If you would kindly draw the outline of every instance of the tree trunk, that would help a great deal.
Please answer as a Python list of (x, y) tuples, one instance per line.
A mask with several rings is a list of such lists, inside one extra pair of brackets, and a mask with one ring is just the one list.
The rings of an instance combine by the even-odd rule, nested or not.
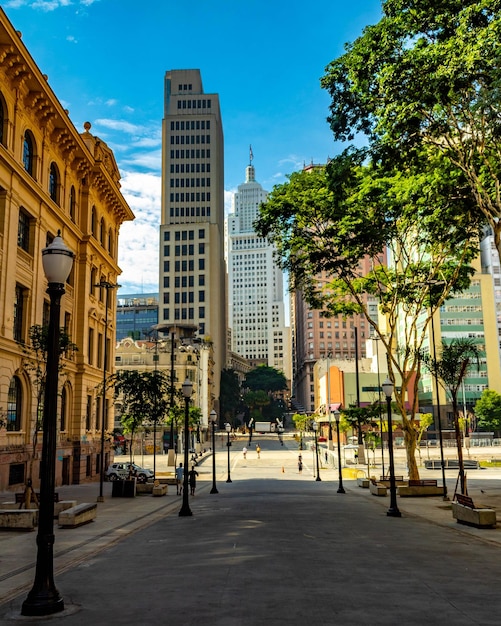
[(416, 460), (416, 450), (417, 434), (411, 422), (408, 420), (403, 422), (404, 439), (408, 469), (408, 476), (410, 480), (419, 480), (419, 472)]
[(466, 489), (464, 468), (463, 459), (462, 445), (461, 432), (459, 421), (459, 417), (457, 407), (457, 400), (456, 396), (452, 393), (452, 404), (454, 420), (455, 435), (458, 457), (459, 466), (460, 488), (462, 495), (466, 495)]

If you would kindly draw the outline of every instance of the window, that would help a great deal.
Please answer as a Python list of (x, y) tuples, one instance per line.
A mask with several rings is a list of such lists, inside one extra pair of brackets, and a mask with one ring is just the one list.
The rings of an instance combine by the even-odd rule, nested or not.
[(92, 365), (93, 363), (94, 358), (93, 354), (94, 344), (94, 329), (90, 328), (89, 327), (88, 344), (88, 363)]
[(21, 208), (19, 212), (18, 225), (18, 246), (24, 250), (29, 253), (30, 251), (30, 229), (32, 220), (30, 215), (23, 209)]
[(76, 217), (76, 192), (74, 186), (72, 186), (70, 190), (69, 209), (70, 218), (74, 223), (75, 221)]
[(101, 218), (100, 222), (100, 226), (99, 239), (102, 246), (105, 247), (105, 242), (106, 230), (104, 218)]
[(16, 285), (15, 291), (14, 310), (14, 325), (13, 332), (14, 340), (18, 342), (23, 342), (24, 338), (24, 323), (26, 300), (26, 291), (21, 285)]
[(9, 386), (7, 404), (7, 431), (20, 431), (21, 429), (22, 394), (22, 390), (20, 381), (18, 377), (14, 376), (11, 381)]
[(27, 173), (34, 177), (34, 143), (33, 138), (30, 132), (26, 131), (24, 136), (23, 153), (23, 164), (25, 169)]
[(54, 162), (50, 164), (49, 179), (49, 194), (52, 200), (58, 204), (59, 204), (59, 175), (58, 168)]
[(0, 142), (2, 145), (6, 145), (6, 108), (5, 103), (3, 98), (0, 93)]
[(92, 207), (91, 216), (91, 232), (93, 236), (97, 238), (97, 214), (95, 206)]
[(68, 399), (67, 386), (62, 387), (61, 398), (60, 421), (60, 431), (63, 432), (66, 430), (67, 417), (68, 403)]

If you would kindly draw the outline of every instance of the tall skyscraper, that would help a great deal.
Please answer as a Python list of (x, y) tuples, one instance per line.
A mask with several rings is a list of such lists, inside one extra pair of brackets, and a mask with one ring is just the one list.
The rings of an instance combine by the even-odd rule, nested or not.
[(162, 207), (160, 237), (159, 323), (172, 326), (192, 324), (198, 328), (198, 335), (206, 341), (212, 342), (214, 351), (213, 389), (216, 403), (218, 399), (220, 374), (226, 363), (226, 277), (224, 259), (224, 157), (223, 134), (218, 94), (204, 94), (200, 70), (170, 70), (165, 75), (164, 97), (162, 184)]
[(259, 237), (254, 230), (253, 224), (257, 217), (260, 204), (266, 200), (268, 194), (255, 179), (255, 170), (252, 164), (253, 156), (251, 148), (249, 164), (246, 169), (246, 182), (238, 186), (238, 191), (234, 194), (232, 211), (227, 220), (228, 309), (232, 352), (242, 355), (254, 365), (262, 363), (283, 371), (290, 380), (290, 331), (285, 327), (284, 312), (283, 275), (273, 258), (274, 249), (265, 238)]

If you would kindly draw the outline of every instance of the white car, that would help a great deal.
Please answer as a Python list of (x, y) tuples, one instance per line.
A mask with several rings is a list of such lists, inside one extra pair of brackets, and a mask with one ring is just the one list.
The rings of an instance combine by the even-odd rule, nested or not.
[(130, 467), (132, 466), (134, 475), (141, 481), (145, 482), (149, 479), (154, 477), (153, 470), (142, 468), (134, 463), (124, 462), (117, 462), (108, 466), (105, 475), (109, 481), (123, 480), (129, 477), (130, 473)]

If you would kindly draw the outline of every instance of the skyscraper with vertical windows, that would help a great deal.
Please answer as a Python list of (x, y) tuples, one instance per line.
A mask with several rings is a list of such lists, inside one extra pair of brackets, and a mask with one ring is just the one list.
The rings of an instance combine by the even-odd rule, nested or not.
[(273, 257), (274, 247), (264, 238), (258, 236), (253, 225), (257, 218), (260, 204), (266, 200), (268, 194), (255, 179), (255, 169), (252, 163), (253, 155), (250, 149), (250, 162), (246, 169), (246, 179), (234, 195), (232, 211), (227, 220), (228, 311), (232, 351), (246, 358), (253, 366), (265, 364), (284, 372), (290, 380), (290, 331), (285, 327), (284, 314), (283, 276)]
[(212, 342), (214, 351), (214, 394), (217, 401), (220, 373), (226, 364), (226, 277), (224, 259), (224, 156), (223, 133), (218, 94), (204, 94), (200, 70), (170, 70), (165, 75), (162, 164), (162, 203), (160, 237), (159, 323), (172, 326), (192, 324), (198, 328), (198, 336)]

